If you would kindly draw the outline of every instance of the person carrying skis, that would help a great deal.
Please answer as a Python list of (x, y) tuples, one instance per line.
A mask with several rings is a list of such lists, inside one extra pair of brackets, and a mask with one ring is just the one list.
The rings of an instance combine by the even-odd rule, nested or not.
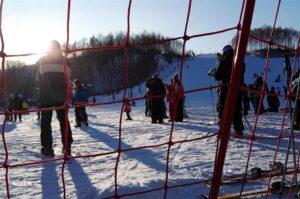
[[(233, 59), (234, 51), (232, 47), (233, 46), (227, 45), (222, 49), (222, 53), (220, 58), (219, 59), (217, 67), (209, 71), (207, 75), (212, 76), (220, 83), (221, 87), (219, 88), (218, 95), (219, 96), (217, 106), (218, 116), (219, 120), (219, 124), (221, 125), (221, 121), (224, 109), (225, 103), (229, 89), (228, 84), (230, 83), (232, 68)], [(243, 134), (244, 126), (242, 120), (242, 93), (243, 92), (239, 91), (237, 98), (235, 110), (233, 118), (233, 123), (236, 136), (237, 135), (242, 136)], [(241, 79), (240, 86), (244, 82), (244, 78), (245, 64), (243, 64), (244, 69), (243, 72)]]
[(88, 103), (88, 93), (81, 81), (79, 79), (75, 79), (74, 82), (74, 95), (72, 99), (72, 105), (75, 105), (75, 113), (76, 123), (75, 128), (80, 127), (83, 125), (88, 126), (88, 117), (86, 111), (86, 107), (84, 106), (77, 106), (80, 105)]
[[(67, 95), (67, 87), (64, 70), (64, 59), (61, 52), (61, 47), (58, 41), (52, 40), (50, 43), (50, 47), (48, 51), (48, 54), (40, 58), (36, 64), (37, 68), (37, 78), (39, 82), (39, 96), (40, 108), (63, 107), (63, 108), (56, 110), (57, 118), (59, 122), (61, 135), (61, 139), (63, 144), (63, 150), (64, 154), (69, 155), (71, 154), (71, 145), (73, 141), (72, 137), (72, 133), (69, 122), (66, 118), (66, 110), (63, 106), (67, 103), (66, 99)], [(52, 134), (51, 119), (52, 121), (53, 109), (41, 111), (41, 147), (42, 145), (41, 152), (44, 156), (54, 157)], [(68, 74), (71, 74), (70, 68), (68, 66), (66, 69)], [(66, 132), (67, 134), (65, 135), (65, 128), (69, 129)], [(64, 140), (67, 136), (68, 140)]]

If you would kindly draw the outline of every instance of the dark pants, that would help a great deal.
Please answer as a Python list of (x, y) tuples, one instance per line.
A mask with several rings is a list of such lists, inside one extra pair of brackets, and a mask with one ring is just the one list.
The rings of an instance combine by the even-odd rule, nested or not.
[(157, 121), (160, 123), (164, 122), (163, 121), (163, 115), (164, 117), (163, 110), (163, 99), (152, 99), (151, 102), (152, 102), (151, 105), (152, 103), (151, 110), (151, 115), (152, 123), (157, 123)]
[[(46, 111), (42, 111), (41, 114), (41, 143), (42, 147), (48, 148), (52, 148), (53, 146), (52, 131), (51, 123), (53, 112), (53, 110), (50, 110)], [(66, 111), (63, 109), (58, 109), (60, 110), (56, 110), (57, 118), (59, 122), (60, 126), (61, 138), (61, 140), (65, 149), (70, 149), (73, 141), (72, 136), (72, 134), (69, 121), (67, 121), (67, 126), (65, 121)], [(64, 105), (62, 104), (43, 104), (42, 103), (41, 108), (55, 107), (60, 107)], [(66, 126), (68, 129), (67, 134), (66, 136), (65, 134), (65, 130)], [(65, 143), (65, 138), (67, 135), (67, 139), (68, 137), (67, 143)], [(64, 145), (67, 144), (67, 147)]]
[(127, 111), (126, 112), (127, 119), (131, 119), (130, 113), (131, 112)]
[[(233, 117), (233, 123), (235, 132), (238, 133), (242, 132), (244, 130), (244, 126), (242, 120), (242, 101), (241, 92), (239, 92), (236, 103), (235, 110)], [(217, 106), (219, 120), (221, 120), (223, 113), (227, 95), (228, 92), (228, 88), (224, 87), (225, 88), (222, 88), (219, 94), (219, 100), (217, 104), (218, 108)], [(222, 123), (220, 122), (219, 122), (220, 124)]]
[(14, 114), (14, 122), (18, 121), (17, 120), (17, 116), (18, 117), (20, 122), (22, 121), (22, 114)]
[(183, 99), (179, 99), (178, 102), (177, 106), (176, 115), (175, 121), (178, 122), (182, 122), (183, 120), (183, 111), (184, 101)]
[(87, 123), (88, 118), (86, 113), (86, 109), (83, 105), (83, 107), (76, 107), (75, 110), (76, 123), (79, 125), (81, 125), (83, 122), (84, 124)]

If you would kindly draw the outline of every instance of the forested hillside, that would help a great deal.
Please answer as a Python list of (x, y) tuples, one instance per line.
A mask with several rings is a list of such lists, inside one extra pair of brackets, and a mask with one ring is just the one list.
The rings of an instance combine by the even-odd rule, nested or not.
[[(125, 52), (125, 48), (116, 48), (116, 46), (122, 46), (126, 36), (124, 33), (112, 34), (105, 36), (100, 35), (96, 37), (94, 36), (88, 39), (83, 39), (70, 44), (71, 49), (83, 48), (88, 50), (72, 52), (68, 57), (68, 63), (72, 69), (71, 80), (79, 79), (87, 85), (89, 85), (91, 94), (108, 94), (123, 89), (125, 78), (127, 87), (131, 87), (144, 81), (152, 75), (156, 70), (159, 58), (163, 58), (170, 63), (174, 58), (178, 58), (181, 54), (182, 43), (179, 41), (172, 41), (164, 42), (148, 45), (139, 45), (145, 43), (150, 43), (157, 40), (163, 40), (168, 39), (160, 34), (144, 32), (138, 35), (133, 35), (130, 39), (131, 46), (128, 53), (128, 64), (126, 65), (124, 61)], [(7, 64), (6, 74), (7, 84), (7, 90), (8, 94), (22, 93), (27, 98), (36, 98), (38, 94), (38, 86), (35, 81), (35, 65), (29, 66), (21, 62), (13, 62)], [(113, 48), (100, 49), (104, 46), (108, 46)], [(125, 65), (129, 67), (125, 73)]]
[[(264, 25), (264, 26), (257, 28), (255, 28), (251, 29), (250, 34), (251, 36), (249, 37), (247, 49), (248, 52), (255, 55), (265, 57), (266, 55), (268, 44), (266, 43), (261, 42), (253, 37), (256, 37), (261, 38), (265, 40), (268, 40), (272, 34), (272, 41), (279, 44), (292, 48), (294, 48), (297, 44), (300, 31), (295, 30), (294, 28), (290, 28), (276, 27), (272, 33), (272, 27), (270, 26)], [(279, 48), (276, 46), (271, 46), (271, 56), (282, 56), (285, 52), (284, 50)], [(234, 37), (231, 42), (233, 46), (235, 42), (235, 38)]]

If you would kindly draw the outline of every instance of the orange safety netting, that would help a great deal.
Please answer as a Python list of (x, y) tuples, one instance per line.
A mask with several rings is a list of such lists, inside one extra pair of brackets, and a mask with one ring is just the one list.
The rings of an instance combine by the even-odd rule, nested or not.
[[(6, 142), (5, 135), (5, 128), (7, 121), (7, 117), (13, 114), (18, 113), (36, 112), (45, 110), (64, 109), (68, 112), (70, 108), (67, 102), (63, 107), (42, 109), (34, 109), (26, 111), (20, 111), (8, 112), (7, 97), (6, 89), (7, 85), (5, 70), (5, 60), (7, 57), (28, 56), (33, 54), (6, 55), (5, 50), (5, 38), (2, 32), (2, 11), (4, 0), (2, 0), (0, 10), (0, 34), (2, 46), (0, 55), (2, 59), (2, 87), (4, 107), (5, 112), (0, 113), (6, 116), (3, 122), (2, 129), (2, 141), (4, 146), (5, 154), (4, 164), (0, 167), (5, 169), (5, 182), (8, 199), (10, 195), (9, 170), (18, 167), (40, 164), (44, 164), (59, 160), (63, 160), (61, 173), (63, 186), (64, 198), (67, 198), (65, 183), (65, 166), (69, 159), (90, 158), (102, 156), (110, 154), (117, 154), (117, 158), (114, 170), (114, 195), (106, 198), (120, 198), (158, 191), (164, 190), (164, 198), (167, 198), (168, 190), (174, 188), (193, 185), (211, 181), (211, 185), (210, 198), (216, 198), (221, 184), (222, 174), (226, 153), (229, 138), (234, 138), (250, 140), (244, 179), (240, 191), (240, 196), (242, 195), (249, 163), (251, 156), (253, 143), (258, 139), (277, 139), (277, 145), (274, 154), (273, 163), (275, 163), (280, 142), (283, 138), (287, 138), (291, 139), (300, 137), (295, 135), (285, 136), (282, 135), (284, 124), (286, 118), (289, 102), (292, 96), (290, 87), (287, 94), (279, 97), (286, 97), (285, 109), (283, 116), (280, 133), (279, 135), (270, 137), (256, 136), (256, 129), (259, 118), (259, 113), (256, 117), (251, 136), (231, 136), (230, 131), (231, 121), (237, 94), (239, 89), (238, 84), (240, 77), (241, 63), (243, 63), (249, 37), (268, 45), (264, 76), (264, 82), (266, 82), (270, 56), (270, 50), (272, 46), (276, 46), (294, 54), (293, 71), (295, 70), (296, 62), (300, 46), (300, 35), (297, 45), (294, 49), (277, 43), (273, 41), (274, 28), (275, 29), (281, 1), (279, 0), (273, 26), (272, 33), (267, 40), (258, 37), (254, 35), (249, 35), (255, 0), (244, 0), (241, 10), (239, 20), (236, 26), (212, 32), (202, 34), (188, 35), (187, 32), (192, 4), (192, 0), (188, 0), (188, 9), (186, 13), (185, 27), (183, 29), (183, 35), (178, 37), (168, 39), (152, 41), (147, 43), (131, 44), (129, 39), (130, 37), (130, 23), (132, 0), (128, 0), (127, 21), (127, 30), (125, 39), (121, 45), (107, 46), (102, 46), (90, 48), (80, 48), (72, 49), (69, 45), (70, 14), (72, 1), (68, 0), (67, 19), (67, 32), (66, 47), (64, 57), (65, 78), (69, 86), (69, 79), (66, 70), (66, 61), (69, 54), (76, 52), (100, 50), (125, 49), (123, 65), (123, 78), (124, 80), (123, 85), (124, 91), (122, 100), (113, 102), (86, 104), (80, 106), (101, 106), (109, 104), (122, 103), (122, 107), (120, 111), (119, 126), (119, 137), (117, 150), (110, 152), (98, 154), (82, 155), (69, 157), (66, 155), (62, 158), (17, 164), (10, 164), (8, 160), (9, 153)], [(186, 45), (188, 41), (193, 39), (226, 32), (236, 30), (235, 60), (233, 64), (233, 69), (232, 79), (230, 84), (229, 97), (227, 99), (222, 122), (219, 132), (206, 136), (200, 136), (196, 138), (174, 141), (172, 139), (174, 131), (174, 122), (172, 122), (168, 142), (151, 145), (144, 145), (139, 147), (124, 149), (121, 148), (122, 136), (122, 121), (125, 104), (129, 101), (145, 100), (145, 98), (126, 98), (127, 92), (129, 53), (129, 49), (138, 46), (145, 46), (153, 44), (158, 44), (178, 40), (183, 40), (183, 48), (181, 53), (180, 70), (180, 81), (182, 81), (182, 71), (186, 50)], [(119, 194), (118, 185), (118, 170), (122, 153), (144, 148), (152, 148), (162, 146), (167, 146), (166, 163), (164, 185), (160, 187), (143, 191), (124, 194)], [(210, 137), (218, 137), (218, 142), (216, 152), (214, 172), (212, 179), (201, 180), (190, 183), (186, 183), (174, 185), (169, 185), (169, 162), (171, 148), (175, 145), (209, 138)], [(213, 86), (184, 91), (186, 93), (199, 92), (217, 88), (222, 85)], [(261, 94), (248, 89), (246, 90), (261, 96), (259, 110), (266, 92), (265, 83)], [(293, 177), (297, 176), (299, 164), (299, 151), (298, 153), (296, 165), (293, 171)], [(274, 175), (272, 169), (268, 176), (269, 180), (266, 192), (266, 196), (270, 187), (271, 180)], [(69, 101), (71, 91), (68, 85), (67, 92), (67, 101)], [(65, 128), (65, 137), (67, 133), (69, 127)], [(68, 122), (68, 113), (64, 121)], [(292, 193), (293, 188), (291, 185), (290, 194)]]

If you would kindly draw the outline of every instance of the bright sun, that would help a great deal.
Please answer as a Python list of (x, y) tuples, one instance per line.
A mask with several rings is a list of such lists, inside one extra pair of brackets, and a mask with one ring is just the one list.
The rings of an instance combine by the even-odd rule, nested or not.
[[(5, 52), (9, 55), (14, 55), (32, 53), (44, 53), (47, 51), (50, 40), (57, 39), (59, 42), (61, 38), (58, 38), (58, 31), (55, 31), (55, 28), (51, 27), (51, 25), (47, 23), (38, 22), (34, 22), (30, 22), (25, 24), (14, 25), (8, 24), (4, 32)], [(19, 57), (18, 56), (19, 60), (23, 61), (27, 64), (34, 64), (41, 55), (39, 55)]]

